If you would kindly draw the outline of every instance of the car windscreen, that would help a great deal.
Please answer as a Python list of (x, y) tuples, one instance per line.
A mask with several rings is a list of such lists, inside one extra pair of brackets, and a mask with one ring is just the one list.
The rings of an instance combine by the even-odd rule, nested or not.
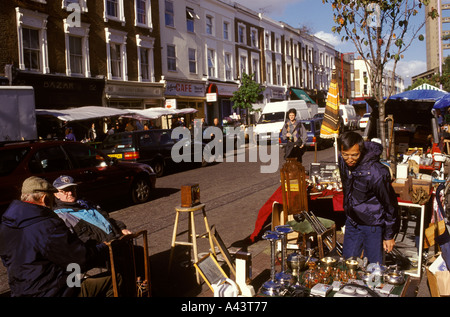
[(285, 119), (285, 112), (273, 112), (269, 113), (263, 113), (260, 118), (258, 122), (258, 124), (268, 123), (279, 122), (283, 122)]
[(311, 132), (312, 130), (311, 131), (312, 122), (310, 121), (302, 121), (303, 124), (307, 132)]
[(132, 147), (132, 134), (130, 133), (122, 133), (118, 134), (114, 134), (108, 135), (105, 139), (102, 144), (102, 148), (104, 149), (119, 148), (127, 148)]
[(20, 163), (28, 152), (29, 152), (29, 148), (16, 148), (12, 149), (4, 149), (0, 151), (0, 176), (5, 176), (10, 174)]

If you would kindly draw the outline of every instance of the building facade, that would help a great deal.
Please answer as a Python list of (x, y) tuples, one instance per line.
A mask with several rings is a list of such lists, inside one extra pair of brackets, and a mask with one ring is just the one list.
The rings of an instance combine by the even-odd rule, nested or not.
[(352, 63), (328, 43), (304, 31), (251, 10), (239, 4), (223, 0), (30, 0), (26, 1), (12, 0), (4, 3), (0, 16), (0, 38), (4, 48), (0, 54), (0, 69), (13, 85), (31, 85), (35, 87), (37, 108), (61, 109), (91, 105), (132, 109), (144, 109), (152, 107), (193, 108), (198, 111), (186, 119), (205, 118), (209, 124), (216, 117), (221, 120), (235, 114), (250, 115), (240, 109), (234, 109), (231, 97), (239, 87), (242, 74), (253, 74), (255, 81), (265, 88), (259, 109), (269, 102), (303, 98), (305, 92), (312, 101), (324, 107), (333, 68), (337, 70), (338, 80), (342, 87), (342, 99), (346, 100), (372, 94), (362, 81), (363, 75), (361, 71), (352, 78)]
[(153, 62), (159, 58), (159, 52), (155, 52), (154, 47), (159, 45), (159, 20), (153, 18), (152, 13), (158, 12), (157, 1), (89, 1), (85, 0), (71, 1), (66, 0), (54, 1), (38, 0), (34, 1), (9, 1), (4, 4), (1, 16), (2, 21), (8, 21), (2, 27), (0, 40), (7, 45), (0, 58), (0, 67), (4, 70), (12, 85), (30, 85), (35, 88), (36, 108), (60, 109), (93, 105), (114, 107), (143, 109), (148, 107), (161, 105), (163, 100), (163, 85), (155, 81), (161, 72)]

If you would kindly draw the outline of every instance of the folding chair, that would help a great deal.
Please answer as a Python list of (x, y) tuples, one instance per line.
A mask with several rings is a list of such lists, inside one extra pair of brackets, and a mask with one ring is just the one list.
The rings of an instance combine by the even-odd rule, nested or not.
[[(148, 248), (147, 231), (143, 230), (136, 233), (125, 235), (120, 238), (107, 243), (109, 250), (109, 257), (114, 293), (114, 297), (151, 297), (150, 270)], [(142, 246), (137, 244), (139, 238), (142, 238)], [(118, 273), (121, 277), (122, 285), (119, 285), (119, 280)]]

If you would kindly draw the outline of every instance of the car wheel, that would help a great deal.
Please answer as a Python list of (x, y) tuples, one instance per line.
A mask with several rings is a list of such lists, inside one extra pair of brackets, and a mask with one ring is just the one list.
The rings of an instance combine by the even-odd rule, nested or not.
[(139, 204), (147, 202), (150, 198), (151, 192), (151, 188), (150, 184), (148, 180), (144, 178), (138, 178), (133, 182), (131, 190), (131, 196), (133, 203), (138, 204)]
[(162, 160), (156, 160), (152, 165), (154, 171), (156, 175), (156, 177), (162, 177), (164, 173), (164, 164)]

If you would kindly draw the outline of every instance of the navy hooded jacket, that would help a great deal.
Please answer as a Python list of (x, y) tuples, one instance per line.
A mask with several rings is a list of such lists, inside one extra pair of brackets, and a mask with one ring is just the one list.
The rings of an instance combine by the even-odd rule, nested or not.
[(355, 223), (364, 225), (381, 226), (384, 228), (384, 240), (392, 240), (399, 229), (398, 204), (396, 195), (392, 187), (389, 169), (379, 161), (383, 149), (380, 144), (372, 142), (365, 142), (365, 153), (361, 154), (362, 158), (352, 170), (345, 163), (341, 155), (339, 157), (339, 164), (344, 196), (344, 209), (347, 216)]
[(69, 288), (67, 284), (67, 278), (74, 270), (67, 271), (68, 264), (75, 263), (79, 265), (82, 273), (94, 266), (98, 256), (102, 255), (101, 250), (105, 250), (106, 245), (100, 246), (87, 247), (76, 235), (71, 233), (64, 223), (52, 210), (42, 206), (15, 200), (10, 205), (3, 215), (0, 225), (0, 256), (7, 270), (11, 292), (11, 296), (34, 296), (39, 297), (72, 296), (78, 292), (80, 288)]

